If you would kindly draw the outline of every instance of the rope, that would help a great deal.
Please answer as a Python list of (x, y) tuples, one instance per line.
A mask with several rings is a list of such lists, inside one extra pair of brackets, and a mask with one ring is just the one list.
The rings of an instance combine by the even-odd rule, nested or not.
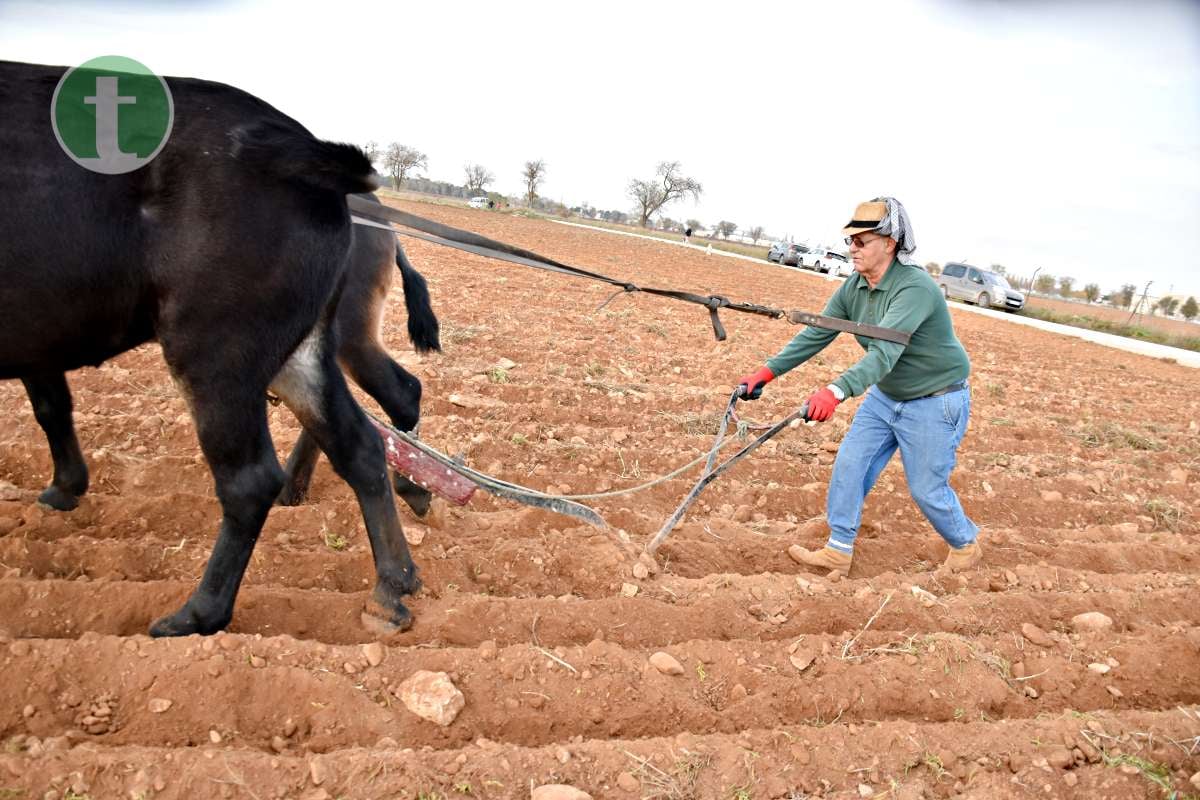
[(572, 500), (597, 499), (636, 493), (653, 487), (668, 481), (685, 472), (695, 465), (706, 459), (712, 459), (718, 450), (722, 449), (725, 445), (732, 443), (735, 439), (727, 439), (716, 446), (712, 451), (700, 455), (691, 461), (675, 470), (660, 477), (640, 485), (619, 490), (597, 493), (565, 495), (548, 495), (556, 498)]
[[(651, 488), (674, 478), (686, 471), (701, 461), (706, 461), (704, 475), (711, 473), (713, 463), (718, 452), (736, 439), (725, 439), (728, 423), (736, 416), (733, 410), (740, 393), (740, 387), (734, 391), (724, 414), (714, 444), (710, 450), (675, 470), (651, 481), (633, 487), (600, 493), (565, 495), (548, 495), (559, 499), (573, 500), (596, 499), (631, 494)], [(738, 429), (741, 438), (740, 423)]]

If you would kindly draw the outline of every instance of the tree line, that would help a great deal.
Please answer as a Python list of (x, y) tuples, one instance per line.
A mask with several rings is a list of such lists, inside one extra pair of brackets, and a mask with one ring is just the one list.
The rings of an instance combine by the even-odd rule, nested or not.
[[(547, 164), (542, 158), (525, 161), (521, 173), (524, 189), (523, 202), (528, 207), (563, 216), (575, 215), (620, 224), (632, 224), (677, 233), (707, 234), (728, 240), (740, 227), (734, 222), (722, 219), (710, 228), (693, 218), (680, 222), (663, 213), (669, 205), (688, 199), (698, 201), (704, 189), (697, 179), (684, 175), (680, 161), (665, 161), (658, 164), (652, 178), (632, 178), (625, 191), (633, 204), (632, 211), (599, 210), (586, 203), (571, 207), (539, 197), (538, 190), (546, 178)], [(483, 195), (496, 176), (483, 165), (471, 162), (464, 165), (464, 181), (461, 185), (409, 176), (419, 169), (428, 169), (428, 156), (415, 148), (395, 141), (384, 148), (372, 140), (362, 148), (373, 163), (381, 162), (395, 189), (405, 185), (412, 190), (445, 196), (468, 197)], [(1009, 276), (1016, 285), (1043, 293), (1095, 302), (1102, 297), (1098, 283), (1087, 283), (1076, 293), (1074, 277), (1065, 275), (1057, 276), (1039, 271), (1032, 280)], [(1193, 296), (1182, 302), (1179, 297), (1163, 296), (1145, 310), (1171, 316), (1178, 313), (1190, 322), (1200, 314), (1200, 307)], [(1104, 297), (1113, 307), (1126, 309), (1133, 307), (1138, 288), (1132, 284), (1126, 284)], [(743, 232), (756, 245), (765, 235), (763, 227), (755, 225)], [(1008, 277), (1005, 265), (993, 264), (990, 270)], [(935, 275), (940, 274), (940, 264), (929, 262), (926, 270)]]
[[(538, 190), (546, 178), (547, 164), (542, 158), (524, 162), (521, 174), (524, 190), (522, 200), (527, 207), (568, 216), (573, 213), (588, 218), (682, 233), (689, 229), (696, 235), (708, 234), (726, 239), (736, 234), (740, 227), (732, 221), (721, 220), (710, 228), (694, 218), (681, 222), (665, 215), (664, 211), (668, 206), (688, 198), (698, 201), (704, 189), (699, 181), (683, 174), (681, 164), (676, 161), (659, 163), (652, 178), (632, 179), (627, 187), (627, 195), (633, 203), (632, 211), (598, 210), (586, 203), (571, 208), (539, 197)], [(445, 196), (470, 197), (487, 193), (487, 187), (494, 183), (495, 175), (483, 165), (469, 162), (463, 166), (464, 181), (461, 185), (414, 176), (417, 170), (428, 169), (428, 156), (416, 148), (395, 141), (384, 147), (371, 140), (363, 148), (372, 162), (381, 164), (394, 189), (404, 186), (412, 190)], [(744, 234), (756, 244), (765, 236), (764, 227), (756, 225), (745, 230)]]

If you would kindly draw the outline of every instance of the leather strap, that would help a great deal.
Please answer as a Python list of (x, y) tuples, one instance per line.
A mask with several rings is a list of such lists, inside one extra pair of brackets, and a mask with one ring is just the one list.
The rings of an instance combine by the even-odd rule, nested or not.
[[(354, 195), (346, 195), (354, 223), (391, 230), (396, 233), (479, 255), (525, 266), (590, 279), (620, 287), (623, 292), (642, 292), (700, 305), (708, 309), (715, 337), (719, 342), (728, 338), (717, 313), (722, 308), (779, 319), (786, 317), (793, 323), (853, 333), (860, 336), (907, 344), (911, 334), (892, 329), (828, 317), (801, 311), (789, 311), (755, 304), (735, 302), (719, 295), (703, 295), (685, 291), (642, 286), (556, 261), (536, 253), (430, 220)], [(407, 230), (396, 230), (390, 223), (401, 226)]]

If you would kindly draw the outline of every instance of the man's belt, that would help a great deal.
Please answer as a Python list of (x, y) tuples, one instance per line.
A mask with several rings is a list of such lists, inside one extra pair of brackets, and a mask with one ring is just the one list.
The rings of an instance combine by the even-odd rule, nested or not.
[(932, 393), (913, 399), (922, 399), (933, 398), (941, 396), (967, 388), (967, 382), (964, 380), (949, 385)]

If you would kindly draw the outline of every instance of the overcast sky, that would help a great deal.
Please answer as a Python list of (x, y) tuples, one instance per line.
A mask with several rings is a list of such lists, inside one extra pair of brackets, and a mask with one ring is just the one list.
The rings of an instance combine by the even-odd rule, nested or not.
[(658, 161), (675, 160), (705, 187), (702, 199), (667, 208), (672, 218), (764, 226), (771, 235), (833, 244), (857, 202), (888, 193), (905, 202), (914, 223), (920, 261), (968, 260), (1028, 276), (1035, 268), (1109, 288), (1155, 280), (1151, 293), (1200, 293), (1200, 4), (1193, 2), (941, 2), (934, 0), (838, 3), (521, 2), (319, 3), (271, 2), (164, 3), (0, 2), (0, 58), (71, 66), (105, 53), (133, 57), (157, 73), (227, 81), (260, 96), (326, 139), (406, 143), (428, 154), (430, 178), (461, 182), (466, 162), (482, 163), (496, 175), (495, 190), (519, 194), (522, 162), (541, 157), (549, 166), (541, 194), (564, 202), (630, 211), (629, 180), (652, 175)]

